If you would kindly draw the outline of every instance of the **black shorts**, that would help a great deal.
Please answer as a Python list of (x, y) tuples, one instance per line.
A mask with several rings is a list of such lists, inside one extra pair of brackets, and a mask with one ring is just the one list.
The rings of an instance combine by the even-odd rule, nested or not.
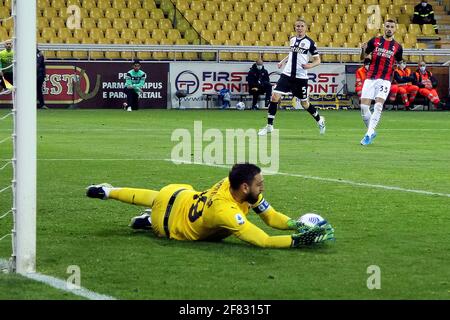
[(288, 76), (282, 73), (274, 90), (276, 92), (280, 92), (287, 93), (291, 92), (293, 95), (301, 100), (306, 100), (308, 97), (308, 79), (301, 79), (297, 78), (293, 79)]

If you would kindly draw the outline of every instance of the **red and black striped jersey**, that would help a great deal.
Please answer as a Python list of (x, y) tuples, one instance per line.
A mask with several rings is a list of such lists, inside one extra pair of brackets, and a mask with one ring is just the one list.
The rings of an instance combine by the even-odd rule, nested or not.
[(403, 49), (401, 45), (393, 39), (391, 40), (387, 40), (382, 36), (372, 38), (368, 43), (365, 53), (368, 54), (372, 53), (372, 57), (367, 76), (368, 79), (381, 79), (391, 81), (393, 71), (394, 59), (398, 61), (402, 61)]

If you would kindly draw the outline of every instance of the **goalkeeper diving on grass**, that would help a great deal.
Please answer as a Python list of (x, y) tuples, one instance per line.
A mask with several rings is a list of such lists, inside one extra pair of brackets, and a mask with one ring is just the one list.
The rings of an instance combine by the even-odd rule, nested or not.
[[(91, 198), (105, 199), (115, 199), (126, 203), (143, 206), (150, 208), (141, 215), (133, 218), (130, 226), (135, 229), (151, 229), (157, 236), (178, 240), (203, 241), (219, 241), (229, 236), (233, 235), (243, 241), (259, 247), (270, 248), (281, 248), (298, 247), (316, 244), (330, 240), (334, 240), (334, 228), (325, 220), (312, 226), (291, 218), (275, 210), (264, 198), (262, 194), (264, 190), (264, 179), (260, 168), (254, 164), (242, 163), (233, 166), (228, 176), (217, 183), (211, 188), (203, 192), (195, 191), (192, 186), (185, 184), (170, 184), (158, 191), (154, 190), (129, 188), (117, 188), (107, 184), (92, 185), (87, 188), (86, 195)], [(287, 230), (294, 230), (292, 235), (270, 236), (265, 232), (247, 219), (250, 208), (268, 225), (276, 229)]]

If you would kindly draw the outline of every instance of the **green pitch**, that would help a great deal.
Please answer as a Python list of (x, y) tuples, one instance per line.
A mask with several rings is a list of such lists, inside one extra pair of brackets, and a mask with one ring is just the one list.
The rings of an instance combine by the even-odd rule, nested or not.
[[(108, 182), (115, 185), (158, 189), (169, 183), (190, 183), (198, 190), (205, 189), (229, 173), (226, 168), (184, 164), (176, 165), (167, 160), (177, 142), (171, 142), (171, 133), (178, 128), (186, 128), (193, 134), (194, 120), (202, 120), (203, 129), (261, 128), (265, 123), (266, 113), (261, 111), (140, 111), (129, 113), (117, 110), (46, 110), (38, 112), (37, 272), (63, 279), (68, 279), (67, 266), (78, 265), (81, 271), (81, 285), (90, 290), (121, 299), (450, 299), (449, 217), (450, 199), (450, 112), (384, 112), (374, 145), (363, 147), (358, 144), (365, 131), (358, 111), (321, 111), (327, 121), (327, 135), (320, 136), (315, 123), (307, 112), (279, 111), (275, 124), (280, 131), (279, 175), (267, 175), (265, 197), (278, 210), (292, 217), (308, 212), (316, 212), (328, 219), (335, 229), (336, 243), (319, 247), (279, 250), (255, 248), (231, 237), (221, 243), (183, 242), (159, 239), (148, 233), (133, 231), (127, 226), (130, 218), (140, 212), (140, 208), (113, 201), (99, 201), (85, 197), (85, 187), (92, 183)], [(0, 275), (0, 299), (42, 298), (53, 299), (79, 298), (16, 276)], [(368, 290), (368, 266), (380, 267), (381, 289)], [(11, 191), (0, 194), (0, 214), (10, 209)], [(0, 258), (8, 258), (11, 252), (10, 237), (0, 241)], [(254, 213), (250, 213), (251, 220), (271, 235), (285, 233), (265, 226)], [(10, 231), (13, 219), (9, 216), (0, 220), (0, 237)], [(2, 160), (11, 158), (11, 142), (4, 142), (0, 147)], [(6, 167), (0, 174), (0, 189), (10, 181), (11, 167)], [(0, 122), (0, 140), (8, 135), (11, 119)], [(415, 193), (411, 190), (427, 191), (438, 194)], [(402, 190), (392, 190), (385, 187), (398, 187)]]

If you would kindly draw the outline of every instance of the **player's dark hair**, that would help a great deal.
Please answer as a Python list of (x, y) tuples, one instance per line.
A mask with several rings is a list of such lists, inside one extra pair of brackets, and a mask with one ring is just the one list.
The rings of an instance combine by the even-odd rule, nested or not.
[(371, 63), (371, 59), (369, 58), (365, 58), (363, 64), (366, 65)]
[(255, 176), (261, 172), (261, 169), (257, 166), (253, 164), (247, 163), (238, 163), (233, 166), (228, 176), (230, 183), (231, 188), (235, 190), (239, 189), (240, 185), (244, 183), (251, 184)]

